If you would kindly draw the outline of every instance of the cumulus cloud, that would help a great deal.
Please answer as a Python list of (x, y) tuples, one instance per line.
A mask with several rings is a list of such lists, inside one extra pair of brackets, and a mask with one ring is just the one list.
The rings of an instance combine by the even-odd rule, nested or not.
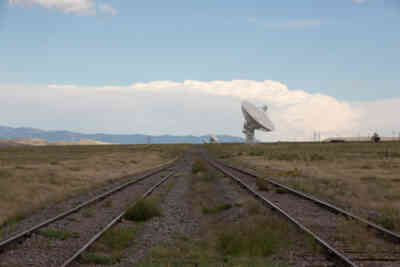
[(37, 5), (49, 9), (55, 9), (67, 13), (75, 14), (80, 15), (92, 15), (97, 13), (97, 9), (104, 13), (108, 13), (114, 15), (118, 12), (111, 5), (107, 4), (101, 4), (97, 5), (95, 0), (8, 0), (10, 5), (26, 7), (31, 7)]
[(256, 137), (263, 141), (284, 140), (311, 140), (314, 131), (320, 131), (323, 137), (338, 136), (367, 135), (378, 129), (381, 134), (391, 134), (392, 130), (400, 130), (400, 123), (392, 116), (400, 104), (400, 99), (355, 103), (342, 101), (324, 94), (312, 94), (302, 90), (291, 90), (285, 84), (275, 81), (256, 81), (244, 80), (222, 81), (198, 81), (188, 80), (183, 82), (167, 81), (157, 81), (120, 86), (103, 86), (95, 87), (76, 85), (59, 85), (55, 84), (39, 86), (13, 85), (0, 85), (0, 105), (5, 112), (0, 113), (0, 122), (12, 126), (28, 126), (49, 129), (65, 129), (89, 132), (130, 133), (197, 135), (208, 134), (227, 134), (242, 136), (241, 129), (244, 122), (240, 107), (241, 101), (245, 99), (259, 105), (266, 104), (270, 107), (268, 112), (277, 130), (271, 133), (256, 132)]
[(117, 10), (110, 5), (108, 4), (100, 4), (99, 7), (98, 7), (101, 12), (113, 15), (114, 17), (117, 13)]

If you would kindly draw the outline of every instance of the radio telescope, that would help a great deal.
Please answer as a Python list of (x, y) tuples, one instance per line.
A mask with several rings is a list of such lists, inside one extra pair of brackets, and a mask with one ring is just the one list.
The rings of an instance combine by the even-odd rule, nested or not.
[(248, 143), (254, 143), (255, 130), (259, 130), (267, 132), (273, 131), (275, 128), (273, 124), (266, 114), (267, 108), (266, 104), (260, 109), (254, 105), (247, 101), (243, 101), (241, 106), (243, 115), (245, 116), (245, 121), (242, 132), (246, 135), (246, 139)]
[(219, 141), (218, 137), (215, 136), (215, 135), (211, 135), (213, 136), (210, 136), (210, 143), (219, 143)]

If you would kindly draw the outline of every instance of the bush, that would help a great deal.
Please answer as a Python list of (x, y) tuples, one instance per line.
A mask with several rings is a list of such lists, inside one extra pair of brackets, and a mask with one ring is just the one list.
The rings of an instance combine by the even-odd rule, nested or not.
[(161, 212), (160, 209), (155, 202), (148, 200), (142, 199), (138, 201), (137, 201), (134, 206), (128, 209), (124, 217), (126, 220), (137, 221), (145, 221), (157, 216), (161, 216)]

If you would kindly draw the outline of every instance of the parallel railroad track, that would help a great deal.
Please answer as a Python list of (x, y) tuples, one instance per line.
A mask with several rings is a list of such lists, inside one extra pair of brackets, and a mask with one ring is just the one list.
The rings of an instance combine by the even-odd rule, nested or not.
[(271, 180), (266, 180), (275, 190), (262, 191), (258, 190), (255, 178), (262, 179), (257, 174), (213, 160), (205, 159), (214, 167), (233, 179), (240, 185), (265, 204), (278, 212), (315, 240), (334, 258), (344, 266), (374, 267), (395, 266), (400, 266), (400, 247), (398, 243), (400, 239), (400, 235), (366, 220), (328, 203)]
[[(85, 202), (33, 226), (26, 230), (19, 232), (0, 242), (0, 266), (15, 266), (49, 266), (67, 266), (72, 262), (94, 242), (111, 227), (121, 219), (124, 215), (127, 203), (141, 196), (146, 197), (150, 194), (176, 172), (174, 169), (179, 168), (175, 160), (171, 163), (166, 164), (146, 172), (144, 175), (126, 182)], [(68, 242), (62, 241), (57, 240), (54, 249), (52, 247), (46, 248), (46, 242), (42, 241), (47, 237), (41, 236), (41, 231), (56, 231), (71, 234), (71, 229), (78, 229), (72, 233), (77, 236), (76, 240), (73, 238), (68, 238)], [(24, 259), (27, 253), (32, 255), (33, 260), (26, 256), (26, 260), (32, 262), (25, 262)], [(160, 174), (163, 176), (160, 181)], [(146, 191), (142, 196), (141, 190), (143, 192)], [(99, 227), (101, 231), (96, 231)], [(74, 251), (77, 251), (71, 256)]]

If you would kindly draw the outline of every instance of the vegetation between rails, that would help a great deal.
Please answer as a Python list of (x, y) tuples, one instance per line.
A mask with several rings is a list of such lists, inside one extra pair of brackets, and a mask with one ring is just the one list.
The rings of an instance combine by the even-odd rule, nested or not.
[(82, 255), (78, 261), (82, 264), (93, 264), (112, 265), (118, 263), (121, 259), (123, 255), (123, 251), (134, 243), (134, 237), (140, 226), (139, 225), (125, 224), (119, 224), (108, 231), (100, 238), (90, 250)]
[(389, 142), (380, 144), (364, 143), (339, 143), (335, 144), (323, 143), (289, 143), (259, 144), (251, 146), (244, 144), (222, 144), (217, 147), (209, 145), (208, 149), (229, 162), (253, 169), (264, 176), (273, 178), (283, 183), (327, 200), (356, 213), (392, 230), (400, 231), (400, 189), (399, 185), (400, 179), (400, 142)]
[(147, 199), (140, 199), (130, 208), (129, 208), (124, 216), (124, 219), (132, 221), (136, 221), (139, 222), (148, 220), (154, 217), (161, 216), (161, 211), (159, 205), (158, 207), (158, 203), (153, 200)]
[[(203, 162), (197, 160), (192, 169), (191, 186), (187, 196), (192, 207), (193, 212), (199, 216), (204, 231), (194, 236), (187, 236), (177, 232), (172, 241), (158, 245), (152, 249), (151, 255), (141, 261), (137, 266), (145, 267), (168, 266), (208, 266), (226, 266), (283, 267), (288, 265), (276, 260), (276, 256), (284, 260), (283, 255), (288, 251), (292, 230), (288, 229), (288, 225), (283, 223), (278, 217), (264, 215), (265, 209), (260, 203), (251, 198), (238, 200), (234, 203), (228, 203), (220, 184), (222, 179), (228, 179)], [(244, 213), (235, 222), (229, 221), (230, 214), (240, 211)]]

